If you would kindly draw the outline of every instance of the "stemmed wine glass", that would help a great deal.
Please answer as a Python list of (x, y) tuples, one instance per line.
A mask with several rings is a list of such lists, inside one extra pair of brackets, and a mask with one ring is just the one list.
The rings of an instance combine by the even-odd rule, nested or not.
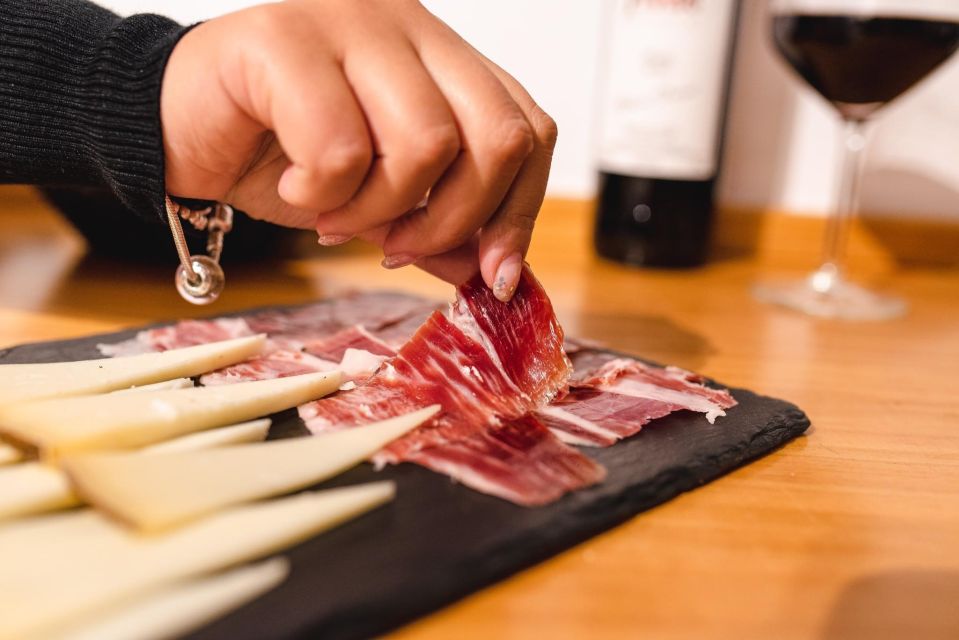
[(904, 300), (875, 293), (845, 279), (843, 259), (850, 220), (857, 209), (866, 126), (877, 110), (907, 90), (942, 63), (959, 47), (959, 0), (770, 0), (773, 42), (787, 62), (837, 110), (843, 121), (843, 162), (838, 205), (828, 218), (821, 267), (802, 281), (758, 284), (753, 293), (760, 300), (783, 305), (815, 316), (878, 320), (899, 316), (907, 310)]

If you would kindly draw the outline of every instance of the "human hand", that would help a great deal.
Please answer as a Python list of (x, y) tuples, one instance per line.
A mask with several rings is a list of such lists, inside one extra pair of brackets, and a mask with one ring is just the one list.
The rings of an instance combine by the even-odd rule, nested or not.
[(505, 301), (513, 292), (545, 189), (557, 127), (518, 83), (413, 0), (291, 0), (240, 11), (203, 23), (185, 35), (173, 50), (164, 75), (161, 106), (168, 192), (177, 196), (225, 201), (255, 217), (292, 227), (317, 229), (322, 244), (337, 244), (357, 236), (382, 246), (388, 268), (413, 263), (455, 284), (481, 270), (485, 282)]

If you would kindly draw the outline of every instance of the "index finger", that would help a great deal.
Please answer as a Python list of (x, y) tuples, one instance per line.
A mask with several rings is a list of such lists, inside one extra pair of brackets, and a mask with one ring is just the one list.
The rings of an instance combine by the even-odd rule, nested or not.
[(479, 262), (484, 281), (490, 286), (497, 298), (505, 302), (511, 298), (517, 285), (524, 260), (530, 244), (536, 219), (544, 198), (554, 149), (558, 135), (556, 123), (543, 111), (522, 86), (509, 74), (477, 52), (480, 58), (510, 93), (530, 123), (533, 133), (533, 149), (526, 159), (500, 206), (482, 229), (479, 247)]

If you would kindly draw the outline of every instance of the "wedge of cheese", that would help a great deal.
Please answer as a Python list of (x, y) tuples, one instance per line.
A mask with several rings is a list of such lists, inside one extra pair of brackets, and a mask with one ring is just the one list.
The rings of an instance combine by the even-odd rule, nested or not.
[[(0, 521), (72, 507), (81, 503), (67, 477), (59, 468), (36, 462), (27, 462), (0, 468)], [(259, 441), (264, 439), (270, 425), (270, 419), (262, 419), (180, 437), (139, 450), (133, 455), (158, 454), (193, 451), (227, 445)]]
[(0, 589), (4, 614), (0, 618), (0, 639), (33, 638), (122, 601), (177, 582), (217, 571), (278, 551), (346, 521), (392, 499), (395, 490), (392, 483), (383, 482), (299, 495), (232, 508), (164, 535), (146, 536), (134, 533), (91, 509), (24, 520), (0, 527)]
[(114, 393), (122, 393), (171, 389), (178, 389), (187, 388), (195, 386), (191, 378), (183, 377), (144, 385), (132, 386), (114, 391)]
[(135, 453), (97, 453), (65, 458), (62, 462), (76, 489), (89, 503), (144, 531), (154, 531), (181, 524), (228, 506), (301, 489), (333, 476), (361, 462), (395, 439), (409, 432), (439, 411), (439, 404), (428, 408), (376, 423), (323, 435), (173, 454), (145, 456)]
[(121, 357), (58, 363), (8, 364), (0, 365), (0, 405), (7, 403), (110, 391), (182, 377), (192, 377), (248, 359), (261, 351), (266, 339), (264, 334), (160, 352)]
[(286, 409), (320, 397), (337, 389), (341, 376), (336, 372), (310, 374), (220, 386), (114, 394), (105, 394), (45, 400), (0, 407), (0, 432), (39, 448), (43, 457), (54, 458), (66, 452), (86, 450), (135, 448), (181, 435), (258, 417)]
[(266, 418), (229, 426), (216, 428), (186, 435), (145, 447), (141, 452), (152, 454), (163, 454), (210, 449), (217, 447), (264, 441), (271, 425), (271, 420)]
[(72, 507), (79, 504), (79, 500), (73, 491), (66, 475), (59, 469), (37, 462), (25, 462), (0, 469), (0, 522), (12, 518)]
[(7, 443), (0, 441), (0, 466), (2, 466), (18, 462), (24, 458), (24, 454), (22, 450)]
[(275, 558), (260, 563), (209, 576), (190, 580), (157, 590), (146, 595), (90, 615), (88, 620), (54, 631), (48, 631), (45, 636), (49, 640), (163, 640), (180, 637), (228, 613), (280, 584), (289, 574), (289, 562), (284, 558)]

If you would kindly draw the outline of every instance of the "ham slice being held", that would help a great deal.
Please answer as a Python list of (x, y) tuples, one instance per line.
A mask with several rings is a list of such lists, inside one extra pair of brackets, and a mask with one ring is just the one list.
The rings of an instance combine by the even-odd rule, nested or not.
[(606, 473), (602, 467), (555, 437), (531, 412), (553, 398), (566, 392), (571, 366), (562, 349), (563, 334), (544, 291), (528, 269), (524, 270), (512, 302), (505, 304), (495, 299), (478, 277), (459, 288), (449, 319), (436, 311), (413, 336), (364, 386), (300, 407), (300, 415), (314, 434), (355, 422), (356, 415), (372, 420), (436, 403), (444, 407), (441, 415), (386, 448), (374, 458), (377, 463), (413, 462), (445, 474), (473, 488), (526, 506), (548, 503), (571, 491), (600, 481)]

